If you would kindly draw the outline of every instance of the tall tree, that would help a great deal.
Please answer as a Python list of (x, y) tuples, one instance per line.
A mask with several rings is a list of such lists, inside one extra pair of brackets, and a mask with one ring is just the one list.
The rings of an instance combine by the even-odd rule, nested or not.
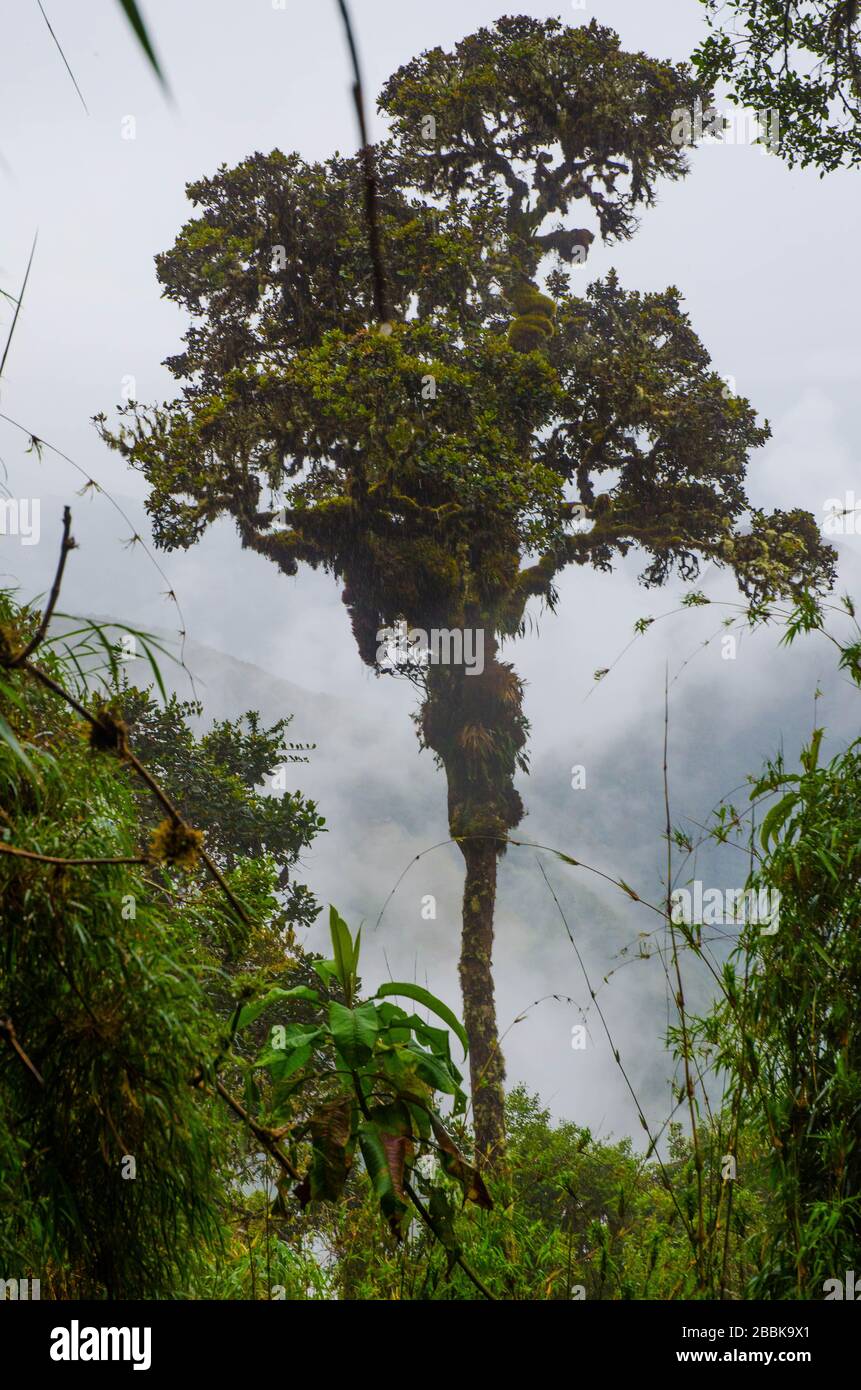
[(165, 294), (193, 315), (184, 350), (167, 363), (183, 384), (181, 398), (164, 407), (132, 406), (117, 431), (98, 416), (103, 436), (147, 476), (155, 537), (164, 548), (187, 547), (223, 512), (233, 515), (243, 545), (268, 556), (289, 576), (304, 562), (339, 577), (361, 657), (373, 668), (385, 663), (384, 628), (462, 630), (484, 638), (483, 670), (461, 658), (427, 666), (418, 730), (447, 773), (449, 826), (465, 860), (461, 974), (478, 1149), (491, 1156), (503, 1145), (503, 1061), (498, 1045), (491, 960), (498, 857), (524, 812), (514, 775), (526, 766), (522, 684), (499, 645), (522, 630), (530, 598), (554, 605), (557, 576), (570, 563), (610, 570), (615, 556), (645, 551), (644, 583), (661, 584), (674, 569), (692, 579), (702, 556), (732, 568), (751, 597), (829, 580), (833, 556), (806, 512), (764, 514), (750, 507), (742, 487), (749, 451), (768, 437), (748, 403), (729, 394), (682, 311), (678, 291), (625, 293), (613, 272), (578, 296), (567, 267), (583, 261), (596, 232), (565, 221), (577, 201), (607, 242), (629, 239), (661, 176), (675, 180), (686, 172), (685, 154), (672, 140), (674, 112), (710, 95), (690, 69), (625, 52), (608, 28), (513, 17), (477, 32), (448, 52), (435, 48), (399, 70), (385, 85), (379, 105), (391, 122), (391, 137), (374, 152), (391, 322), (374, 327), (373, 268), (367, 247), (362, 160), (338, 157), (309, 166), (296, 154), (258, 155), (187, 188), (199, 211), (156, 265)]

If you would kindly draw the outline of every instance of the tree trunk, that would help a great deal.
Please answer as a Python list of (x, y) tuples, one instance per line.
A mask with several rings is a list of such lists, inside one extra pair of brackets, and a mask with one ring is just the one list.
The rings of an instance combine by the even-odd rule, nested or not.
[(500, 1159), (504, 1150), (504, 1062), (498, 1040), (492, 968), (492, 956), (497, 869), (497, 846), (492, 840), (462, 842), (461, 848), (466, 864), (464, 891), (461, 955), (459, 968), (465, 1026), (470, 1043), (470, 1075), (477, 1156), (492, 1164)]
[(464, 892), (460, 968), (464, 1021), (470, 1047), (470, 1073), (477, 1154), (488, 1163), (498, 1163), (504, 1155), (504, 1062), (498, 1041), (492, 968), (497, 859), (505, 849), (507, 834), (523, 817), (523, 804), (512, 782), (526, 738), (526, 723), (522, 711), (522, 685), (509, 664), (498, 662), (496, 640), (485, 637), (484, 665), (481, 671), (458, 665), (437, 665), (428, 669), (427, 698), (420, 713), (423, 742), (435, 751), (447, 773), (449, 831), (461, 849), (466, 869)]

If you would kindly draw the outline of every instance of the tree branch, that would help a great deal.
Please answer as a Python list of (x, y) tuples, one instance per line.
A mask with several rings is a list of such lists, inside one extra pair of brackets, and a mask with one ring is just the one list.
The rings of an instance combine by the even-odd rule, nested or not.
[(37, 631), (27, 645), (6, 664), (12, 669), (23, 665), (41, 644), (47, 633), (59, 596), (67, 557), (70, 551), (76, 547), (76, 543), (70, 534), (71, 522), (71, 512), (69, 507), (65, 505), (63, 516), (63, 534), (57, 569), (46, 607), (43, 611)]

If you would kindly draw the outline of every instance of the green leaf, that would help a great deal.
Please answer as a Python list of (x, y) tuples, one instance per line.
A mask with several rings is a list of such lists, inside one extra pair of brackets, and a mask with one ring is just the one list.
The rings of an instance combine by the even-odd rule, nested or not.
[(329, 1006), (329, 1024), (336, 1046), (350, 1068), (361, 1067), (371, 1058), (379, 1032), (379, 1023), (374, 1006), (370, 1002), (353, 1009), (348, 1008), (333, 1000)]
[(365, 1122), (359, 1128), (359, 1138), (362, 1154), (371, 1183), (378, 1198), (386, 1196), (394, 1196), (394, 1187), (385, 1152), (380, 1136), (374, 1126)]
[[(268, 1068), (274, 1080), (281, 1080), (303, 1065), (308, 1059), (315, 1043), (326, 1034), (324, 1029), (313, 1025), (295, 1024), (285, 1029), (284, 1046), (277, 1047), (270, 1041), (253, 1064), (255, 1068)], [(295, 1060), (299, 1052), (304, 1054), (302, 1061)]]
[(466, 1057), (469, 1047), (467, 1035), (463, 1026), (451, 1010), (435, 996), (421, 986), (407, 982), (389, 982), (383, 984), (377, 991), (375, 997), (382, 998), (392, 995), (400, 995), (411, 999), (429, 1009), (442, 1019), (455, 1034), (461, 1043)]
[(435, 1187), (431, 1194), (429, 1205), (429, 1213), (434, 1222), (438, 1238), (446, 1253), (446, 1273), (450, 1276), (461, 1254), (461, 1248), (457, 1239), (454, 1221), (454, 1208), (447, 1195), (441, 1188)]
[(450, 1044), (450, 1035), (447, 1030), (430, 1025), (416, 1014), (409, 1016), (406, 1022), (418, 1041), (444, 1062), (447, 1066), (451, 1067)]
[(354, 947), (349, 929), (334, 907), (330, 905), (330, 932), (338, 978), (348, 999), (351, 1000), (354, 978), (353, 962), (354, 958)]
[[(288, 1053), (269, 1053), (269, 1060), (265, 1063), (273, 1081), (280, 1082), (285, 1080), (306, 1065), (309, 1061), (313, 1052), (313, 1042), (310, 1041)], [(261, 1060), (255, 1066), (265, 1065)]]
[(303, 1207), (311, 1200), (336, 1200), (340, 1198), (351, 1167), (354, 1138), (352, 1131), (353, 1106), (349, 1097), (341, 1096), (321, 1106), (311, 1119), (310, 1126), (312, 1149), (311, 1164), (305, 1177), (296, 1190), (296, 1195)]
[(168, 90), (167, 82), (157, 59), (152, 42), (138, 7), (134, 0), (119, 0), (120, 6), (127, 18), (143, 50), (160, 82), (166, 91)]
[(409, 1043), (404, 1050), (411, 1055), (415, 1072), (418, 1077), (434, 1089), (445, 1094), (456, 1095), (459, 1089), (457, 1082), (446, 1065), (431, 1054), (423, 1051), (416, 1043)]
[(827, 965), (830, 969), (836, 973), (838, 969), (836, 962), (829, 955), (815, 937), (811, 937), (810, 942), (811, 946)]
[(763, 849), (768, 849), (769, 840), (777, 837), (780, 829), (797, 802), (797, 793), (793, 791), (788, 793), (774, 806), (767, 813), (763, 821), (760, 834), (760, 841)]
[(430, 1119), (434, 1135), (440, 1151), (440, 1159), (445, 1172), (459, 1183), (466, 1199), (485, 1209), (492, 1209), (493, 1203), (480, 1173), (460, 1152), (437, 1114), (431, 1110)]
[(409, 1141), (406, 1137), (381, 1134), (375, 1125), (365, 1121), (359, 1128), (359, 1143), (367, 1172), (383, 1213), (386, 1217), (394, 1235), (399, 1239), (403, 1232), (403, 1221), (407, 1208), (403, 1187), (405, 1159), (409, 1148)]
[(38, 774), (34, 765), (23, 749), (15, 734), (4, 717), (0, 713), (0, 737), (10, 748), (14, 756), (18, 758), (24, 766), (31, 777), (38, 781)]
[(313, 968), (320, 978), (327, 989), (331, 986), (332, 980), (338, 978), (338, 970), (337, 963), (332, 960), (320, 960), (311, 962)]
[(253, 1023), (265, 1009), (273, 1003), (288, 999), (300, 998), (319, 1003), (320, 997), (316, 991), (304, 985), (288, 989), (278, 988), (271, 989), (263, 998), (254, 1001), (245, 1006), (240, 1013), (237, 1025), (237, 1031)]
[(818, 764), (819, 754), (824, 732), (824, 728), (817, 728), (813, 732), (810, 745), (800, 753), (800, 761), (808, 773), (814, 772)]
[(420, 1139), (429, 1140), (431, 1133), (430, 1115), (427, 1108), (413, 1101), (407, 1102), (411, 1118)]

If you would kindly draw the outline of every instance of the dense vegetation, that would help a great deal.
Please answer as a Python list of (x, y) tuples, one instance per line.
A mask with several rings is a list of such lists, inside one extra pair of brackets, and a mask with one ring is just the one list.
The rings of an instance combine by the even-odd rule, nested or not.
[[(50, 639), (20, 663), (39, 623), (6, 593), (2, 610), (0, 899), (4, 932), (0, 980), (0, 1183), (0, 1249), (5, 1267), (34, 1275), (54, 1297), (627, 1298), (731, 1297), (820, 1298), (825, 1279), (851, 1265), (861, 1223), (858, 1161), (858, 849), (861, 833), (856, 746), (821, 767), (819, 729), (795, 771), (776, 760), (751, 782), (750, 804), (767, 806), (752, 852), (751, 886), (780, 886), (781, 928), (772, 935), (745, 926), (733, 956), (721, 965), (703, 943), (701, 924), (663, 919), (667, 957), (713, 972), (717, 990), (713, 1011), (696, 1019), (681, 1006), (668, 1038), (683, 1071), (677, 1109), (691, 1108), (690, 1128), (669, 1117), (667, 1135), (649, 1133), (647, 1150), (598, 1141), (575, 1123), (553, 1124), (538, 1098), (516, 1087), (506, 1101), (506, 1164), (483, 1177), (468, 1156), (474, 1142), (453, 1049), (467, 1038), (446, 1006), (413, 984), (387, 985), (363, 1003), (358, 942), (332, 909), (333, 959), (307, 957), (295, 937), (311, 905), (286, 872), (320, 824), (315, 808), (297, 795), (262, 796), (232, 756), (251, 739), (260, 783), (282, 764), (283, 725), (265, 731), (254, 716), (195, 735), (180, 705), (125, 686), (119, 664), (103, 669), (100, 694), (87, 694), (74, 638)], [(241, 917), (199, 860), (203, 840), (182, 817), (153, 825), (153, 797), (139, 791), (131, 742), (135, 729), (167, 785), (183, 770), (184, 809), (195, 804), (195, 767), (214, 778), (235, 814), (208, 828)], [(726, 806), (709, 833), (750, 842), (749, 812)], [(845, 643), (840, 664), (859, 679), (858, 643)], [(823, 626), (814, 604), (794, 616), (795, 628)], [(392, 1002), (397, 995), (439, 1015), (432, 1023)]]

